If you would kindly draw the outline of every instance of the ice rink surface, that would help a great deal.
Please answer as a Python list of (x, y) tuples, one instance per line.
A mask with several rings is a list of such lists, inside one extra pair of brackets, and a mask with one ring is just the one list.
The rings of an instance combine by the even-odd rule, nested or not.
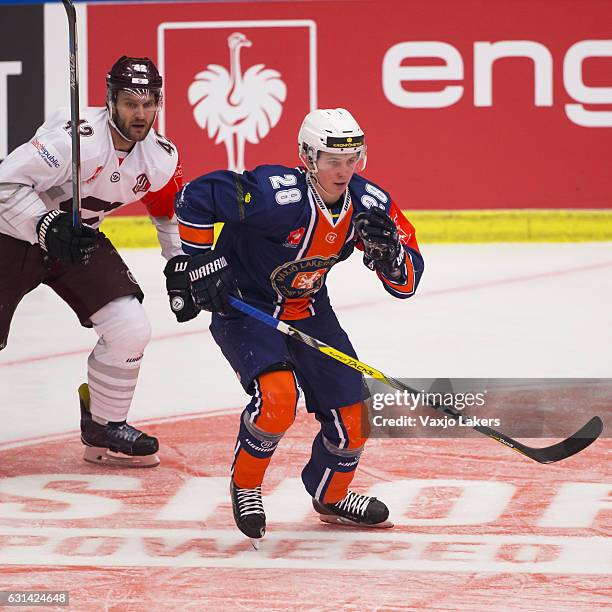
[[(252, 610), (593, 610), (612, 606), (610, 441), (604, 438), (578, 456), (554, 465), (538, 465), (487, 439), (449, 440), (371, 440), (362, 459), (354, 489), (377, 495), (389, 505), (396, 527), (391, 530), (353, 530), (320, 524), (298, 479), (316, 428), (304, 410), (278, 450), (263, 486), (269, 529), (259, 552), (254, 551), (232, 523), (227, 477), (240, 413), (246, 397), (208, 332), (209, 315), (178, 326), (168, 308), (162, 273), (163, 261), (156, 250), (133, 250), (122, 253), (146, 293), (145, 305), (153, 325), (153, 339), (146, 352), (130, 420), (160, 437), (162, 465), (153, 470), (107, 470), (84, 463), (78, 435), (77, 386), (85, 380), (87, 356), (96, 340), (94, 331), (81, 328), (72, 312), (45, 286), (25, 298), (15, 316), (7, 348), (0, 353), (0, 590), (49, 588), (70, 591), (72, 608), (92, 610)], [(363, 361), (393, 376), (409, 378), (612, 377), (612, 243), (580, 244), (423, 245), (426, 270), (416, 297), (406, 301), (392, 299), (356, 255), (330, 272), (328, 283), (337, 314)]]

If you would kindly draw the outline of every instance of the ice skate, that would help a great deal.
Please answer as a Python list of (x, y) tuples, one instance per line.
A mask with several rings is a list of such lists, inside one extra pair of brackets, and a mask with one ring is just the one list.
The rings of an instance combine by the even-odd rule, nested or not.
[(156, 439), (129, 425), (125, 421), (103, 425), (94, 421), (89, 408), (90, 404), (89, 388), (87, 384), (82, 384), (78, 389), (81, 412), (81, 440), (86, 447), (83, 460), (93, 463), (121, 467), (156, 467), (160, 462), (157, 455), (158, 443)]
[(234, 518), (237, 526), (241, 532), (250, 538), (252, 546), (257, 550), (259, 549), (260, 540), (265, 535), (266, 527), (266, 519), (263, 506), (261, 492), (261, 487), (251, 488), (241, 488), (237, 487), (232, 479), (230, 485), (230, 489)]
[(314, 499), (312, 500), (314, 509), (319, 513), (321, 522), (359, 527), (378, 528), (390, 528), (395, 525), (388, 519), (389, 511), (386, 505), (375, 497), (361, 495), (349, 490), (345, 498), (334, 504), (325, 504)]

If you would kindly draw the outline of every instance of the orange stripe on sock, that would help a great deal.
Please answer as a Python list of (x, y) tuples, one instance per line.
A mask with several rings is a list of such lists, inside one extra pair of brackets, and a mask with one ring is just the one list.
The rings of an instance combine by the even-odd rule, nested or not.
[(257, 458), (240, 449), (234, 467), (234, 473), (233, 477), (237, 486), (241, 488), (254, 488), (261, 485), (267, 468), (272, 457), (264, 458)]
[(341, 500), (347, 495), (348, 489), (355, 475), (355, 470), (348, 472), (334, 472), (329, 485), (324, 496), (323, 503), (335, 503)]
[[(353, 449), (357, 449), (362, 447), (367, 440), (369, 432), (369, 424), (367, 418), (367, 409), (362, 401), (351, 405), (338, 409), (339, 418), (348, 436), (348, 443), (344, 448)], [(348, 489), (356, 473), (357, 465), (351, 472), (334, 472), (324, 496), (323, 503), (336, 503), (342, 499), (347, 495)]]

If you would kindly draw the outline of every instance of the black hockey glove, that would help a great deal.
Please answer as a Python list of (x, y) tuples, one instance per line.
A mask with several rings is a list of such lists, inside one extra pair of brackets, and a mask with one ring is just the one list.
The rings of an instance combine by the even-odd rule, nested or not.
[(383, 210), (377, 207), (373, 207), (367, 212), (360, 213), (355, 216), (354, 223), (356, 233), (363, 243), (364, 251), (364, 264), (370, 269), (379, 271), (388, 276), (394, 277), (398, 275), (404, 256), (403, 249), (400, 242), (398, 229), (389, 215)]
[(79, 228), (74, 228), (70, 214), (59, 210), (51, 210), (38, 221), (37, 228), (38, 243), (52, 257), (71, 264), (80, 264), (87, 265), (98, 245), (97, 242), (99, 235), (98, 231), (84, 224)]
[(235, 277), (225, 257), (214, 249), (205, 253), (191, 257), (187, 265), (187, 272), (190, 280), (192, 296), (196, 305), (203, 310), (214, 312), (226, 313), (230, 311), (228, 296), (231, 293), (239, 294)]
[(164, 269), (164, 274), (166, 278), (166, 287), (170, 302), (170, 308), (176, 317), (178, 322), (186, 322), (196, 317), (200, 310), (195, 304), (191, 293), (191, 289), (187, 272), (187, 263), (190, 258), (188, 255), (179, 255), (170, 259), (167, 263)]

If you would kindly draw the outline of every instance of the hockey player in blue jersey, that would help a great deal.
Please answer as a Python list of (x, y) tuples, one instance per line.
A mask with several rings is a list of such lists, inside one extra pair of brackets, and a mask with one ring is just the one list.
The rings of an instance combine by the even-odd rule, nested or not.
[[(267, 164), (241, 174), (218, 170), (188, 183), (177, 196), (175, 207), (185, 256), (167, 278), (173, 309), (193, 300), (200, 309), (212, 311), (211, 333), (251, 399), (242, 414), (232, 469), (231, 488), (234, 517), (240, 530), (251, 538), (261, 538), (265, 532), (265, 516), (261, 494), (262, 479), (278, 444), (294, 420), (300, 385), (308, 409), (320, 423), (320, 430), (313, 443), (311, 457), (302, 472), (302, 481), (323, 521), (375, 527), (390, 526), (387, 507), (381, 500), (349, 491), (367, 436), (367, 423), (361, 421), (365, 391), (360, 373), (230, 308), (226, 296), (239, 293), (245, 301), (356, 358), (356, 353), (331, 308), (325, 284), (326, 275), (333, 266), (350, 256), (356, 246), (364, 252), (364, 263), (378, 275), (386, 292), (401, 299), (414, 295), (424, 267), (413, 228), (385, 190), (358, 174), (366, 165), (365, 135), (351, 114), (342, 108), (309, 112), (300, 128), (298, 140), (301, 168)], [(213, 223), (226, 223), (213, 250)]]

